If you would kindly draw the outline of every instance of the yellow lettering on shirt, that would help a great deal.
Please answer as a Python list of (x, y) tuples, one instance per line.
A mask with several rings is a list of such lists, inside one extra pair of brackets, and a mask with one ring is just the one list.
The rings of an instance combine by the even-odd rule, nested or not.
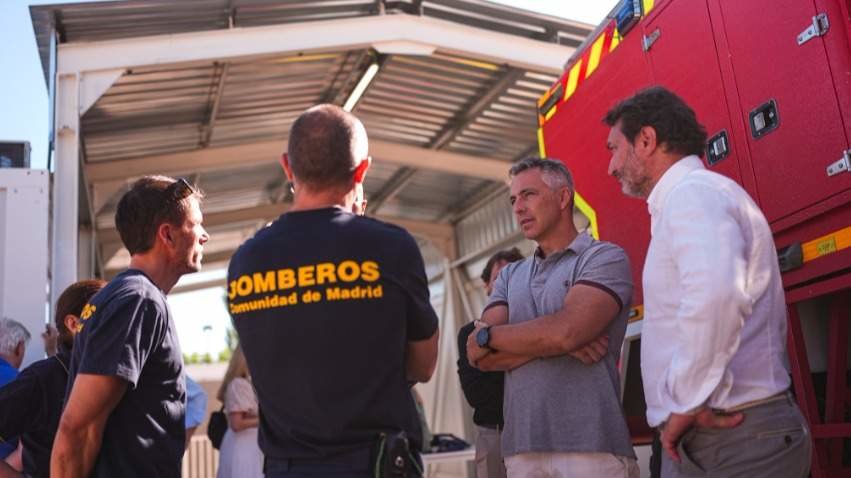
[(315, 272), (315, 265), (310, 265), (308, 266), (302, 266), (298, 268), (298, 283), (300, 287), (310, 286), (315, 285), (316, 282), (314, 274)]
[(362, 263), (361, 270), (361, 279), (368, 282), (372, 282), (376, 281), (380, 277), (378, 264), (373, 261), (366, 261)]
[[(363, 285), (363, 283), (375, 283), (381, 279), (380, 265), (375, 261), (369, 260), (361, 262), (353, 260), (344, 260), (338, 263), (325, 262), (316, 264), (307, 264), (296, 267), (253, 272), (242, 275), (228, 282), (228, 296), (229, 308), (232, 314), (240, 314), (255, 311), (301, 304), (310, 304), (326, 301), (379, 299), (383, 297), (383, 286), (379, 284), (375, 285)], [(341, 287), (333, 286), (339, 282), (354, 283), (362, 281), (361, 285), (354, 284)], [(305, 290), (289, 292), (294, 288), (300, 288)]]
[(281, 269), (277, 271), (278, 275), (278, 286), (279, 290), (283, 290), (292, 288), (296, 286), (295, 272), (291, 269)]
[(347, 260), (340, 263), (337, 269), (337, 274), (340, 280), (346, 282), (354, 282), (359, 278), (360, 274), (360, 267), (356, 262), (351, 260)]
[(275, 281), (275, 274), (272, 270), (264, 273), (253, 273), (253, 279), (254, 289), (255, 293), (263, 293), (275, 290), (276, 286)]
[(327, 283), (337, 283), (336, 268), (334, 264), (330, 263), (321, 263), (316, 265), (316, 280), (317, 284), (321, 285)]

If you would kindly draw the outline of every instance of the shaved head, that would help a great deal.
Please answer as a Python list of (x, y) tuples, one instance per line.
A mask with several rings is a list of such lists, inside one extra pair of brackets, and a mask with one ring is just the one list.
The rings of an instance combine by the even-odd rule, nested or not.
[(368, 155), (368, 142), (365, 128), (356, 117), (336, 105), (323, 104), (312, 107), (300, 115), (291, 126), (287, 153), (290, 166), (296, 180), (305, 184), (312, 189), (324, 189), (350, 186), (355, 169)]

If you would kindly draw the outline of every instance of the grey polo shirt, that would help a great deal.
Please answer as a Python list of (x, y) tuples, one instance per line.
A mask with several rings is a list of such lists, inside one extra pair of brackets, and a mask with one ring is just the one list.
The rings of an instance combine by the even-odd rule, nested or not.
[(619, 398), (619, 375), (616, 365), (625, 331), (631, 302), (632, 285), (629, 261), (623, 249), (610, 243), (595, 240), (583, 232), (565, 249), (542, 258), (537, 251), (532, 257), (505, 266), (499, 274), (487, 306), (508, 305), (510, 324), (520, 323), (561, 310), (565, 296), (573, 285), (580, 284), (595, 287), (608, 293), (621, 305), (620, 314), (608, 325), (609, 347), (607, 356), (595, 364), (586, 365), (570, 356), (562, 356), (537, 359), (506, 373), (505, 382), (503, 449), (504, 456), (530, 452), (602, 452), (632, 458), (634, 454)]

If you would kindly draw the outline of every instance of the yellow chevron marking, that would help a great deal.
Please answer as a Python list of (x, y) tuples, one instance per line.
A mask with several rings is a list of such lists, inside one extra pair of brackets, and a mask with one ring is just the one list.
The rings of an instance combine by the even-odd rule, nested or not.
[(541, 158), (545, 158), (546, 156), (546, 150), (544, 140), (543, 132), (543, 128), (538, 128), (537, 133), (538, 140), (539, 154)]
[(576, 206), (589, 220), (591, 226), (589, 226), (592, 237), (599, 240), (599, 235), (596, 212), (584, 199), (578, 192), (574, 192), (574, 195)]
[(557, 106), (555, 105), (546, 113), (545, 117), (545, 121), (549, 121), (556, 112), (557, 108)]
[(605, 34), (601, 34), (594, 42), (589, 56), (589, 61), (585, 76), (586, 79), (591, 76), (591, 75), (595, 70), (598, 67), (601, 56), (603, 44), (605, 40)]
[(576, 64), (572, 67), (569, 73), (567, 83), (565, 90), (564, 101), (566, 101), (575, 91), (577, 87), (579, 78), (579, 74), (582, 64), (582, 59), (579, 59)]
[(609, 52), (613, 51), (619, 44), (621, 39), (621, 35), (619, 31), (618, 31), (616, 27), (613, 31), (613, 35), (609, 50)]

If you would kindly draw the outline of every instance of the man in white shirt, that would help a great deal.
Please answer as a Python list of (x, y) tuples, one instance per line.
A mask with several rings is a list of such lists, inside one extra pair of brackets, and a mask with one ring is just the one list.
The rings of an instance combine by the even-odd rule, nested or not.
[(776, 251), (769, 225), (756, 204), (740, 186), (728, 178), (707, 170), (701, 160), (707, 135), (691, 109), (678, 96), (661, 87), (651, 87), (617, 104), (603, 119), (611, 128), (607, 145), (612, 154), (608, 172), (621, 183), (624, 194), (647, 199), (651, 219), (651, 238), (643, 273), (645, 315), (642, 333), (641, 364), (649, 425), (660, 429), (663, 453), (662, 476), (700, 476), (801, 477), (808, 475), (812, 443), (806, 423), (789, 393), (790, 380), (786, 364), (786, 311)]

